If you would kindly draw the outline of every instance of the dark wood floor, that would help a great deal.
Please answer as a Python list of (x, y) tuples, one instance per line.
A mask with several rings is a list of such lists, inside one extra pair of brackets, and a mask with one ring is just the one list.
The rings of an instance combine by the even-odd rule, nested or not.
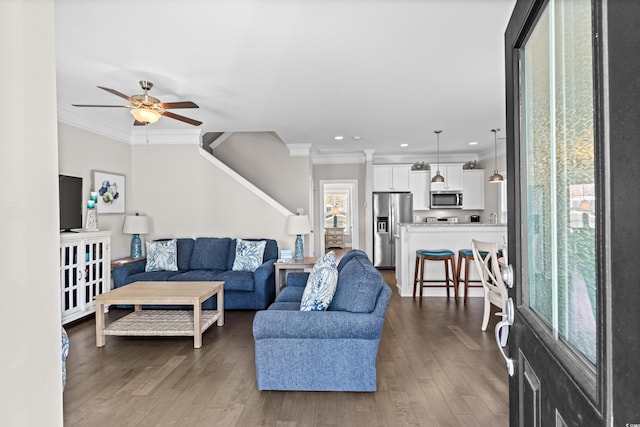
[[(472, 297), (466, 305), (440, 298), (425, 298), (422, 305), (410, 298), (401, 298), (394, 292), (387, 313), (378, 356), (378, 391), (374, 393), (320, 392), (261, 392), (256, 389), (252, 329), (253, 311), (226, 311), (225, 326), (211, 328), (203, 335), (203, 348), (195, 350), (189, 337), (163, 338), (107, 337), (105, 348), (95, 348), (95, 326), (93, 318), (69, 327), (70, 347), (67, 369), (68, 380), (64, 395), (64, 414), (66, 426), (274, 426), (508, 426), (508, 398), (507, 375), (493, 337), (494, 318), (486, 332), (480, 332), (483, 299)], [(112, 310), (107, 319), (113, 319), (126, 314), (126, 310)], [(381, 271), (389, 283), (393, 281), (393, 271)]]

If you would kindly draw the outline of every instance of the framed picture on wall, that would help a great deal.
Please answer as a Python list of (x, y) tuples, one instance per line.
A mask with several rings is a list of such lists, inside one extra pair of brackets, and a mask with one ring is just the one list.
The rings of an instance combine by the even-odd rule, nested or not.
[(125, 176), (120, 174), (93, 170), (93, 191), (98, 192), (97, 210), (99, 214), (118, 213), (125, 213)]

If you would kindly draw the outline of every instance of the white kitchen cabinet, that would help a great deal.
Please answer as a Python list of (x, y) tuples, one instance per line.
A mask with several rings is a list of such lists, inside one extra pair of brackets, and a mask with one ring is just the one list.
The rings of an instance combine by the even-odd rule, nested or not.
[(485, 179), (484, 170), (479, 170), (475, 169), (473, 170), (463, 170), (462, 176), (463, 178), (463, 210), (484, 210), (485, 190)]
[(373, 174), (374, 182), (373, 187), (374, 191), (410, 191), (410, 187), (409, 183), (410, 179), (411, 165), (373, 165)]
[(106, 231), (92, 232), (64, 233), (60, 234), (60, 273), (62, 325), (95, 312), (95, 296), (110, 290), (111, 285), (110, 268), (110, 232)]
[(429, 185), (430, 181), (430, 175), (428, 170), (410, 171), (410, 181), (409, 186), (413, 196), (413, 210), (430, 210), (430, 205), (429, 195), (430, 187)]
[(440, 174), (444, 177), (444, 183), (431, 183), (431, 191), (459, 191), (463, 189), (462, 175), (463, 169), (463, 163), (442, 163), (438, 164), (430, 164), (431, 178), (435, 176), (439, 167)]

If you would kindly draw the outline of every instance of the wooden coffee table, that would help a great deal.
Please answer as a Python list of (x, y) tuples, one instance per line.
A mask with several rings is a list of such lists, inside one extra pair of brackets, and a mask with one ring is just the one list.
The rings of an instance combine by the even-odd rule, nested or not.
[[(96, 296), (96, 347), (103, 347), (105, 343), (105, 335), (134, 336), (194, 336), (194, 348), (200, 348), (202, 344), (202, 333), (216, 322), (219, 327), (224, 325), (224, 282), (136, 282), (125, 286)], [(104, 306), (108, 304), (132, 304), (136, 307), (134, 312), (105, 326)], [(141, 310), (142, 304), (167, 305), (193, 305), (193, 311), (183, 310)], [(201, 303), (217, 294), (217, 310), (201, 310)]]

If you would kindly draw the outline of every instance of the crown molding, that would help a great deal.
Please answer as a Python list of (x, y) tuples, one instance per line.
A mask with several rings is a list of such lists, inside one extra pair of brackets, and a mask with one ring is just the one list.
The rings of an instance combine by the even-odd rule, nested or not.
[(93, 117), (89, 117), (80, 109), (75, 108), (70, 105), (60, 102), (57, 104), (58, 110), (58, 120), (63, 123), (118, 141), (133, 145), (147, 144), (200, 144), (202, 131), (200, 128), (179, 130), (180, 129), (166, 129), (160, 130), (141, 127), (137, 127), (131, 130), (124, 130), (119, 127), (115, 127)]
[(435, 153), (414, 153), (412, 154), (383, 154), (375, 156), (373, 160), (373, 164), (413, 164), (417, 162), (423, 162), (428, 164), (437, 163), (466, 163), (466, 162), (479, 159), (476, 153), (469, 153), (441, 154), (439, 156)]
[(286, 145), (289, 150), (289, 155), (292, 157), (308, 157), (310, 153), (310, 150), (312, 145), (310, 144), (286, 144)]
[(356, 164), (365, 163), (366, 160), (365, 153), (361, 152), (344, 153), (325, 153), (324, 154), (318, 153), (312, 155), (311, 160), (313, 165), (322, 164)]
[(148, 144), (155, 145), (174, 145), (178, 144), (185, 145), (200, 145), (202, 130), (200, 129), (172, 130), (166, 130), (144, 129), (134, 130), (131, 133), (131, 145), (144, 145)]
[(107, 123), (88, 116), (82, 110), (65, 103), (57, 102), (57, 109), (58, 121), (75, 127), (93, 133), (118, 141), (131, 144), (131, 132), (118, 127), (115, 127)]

